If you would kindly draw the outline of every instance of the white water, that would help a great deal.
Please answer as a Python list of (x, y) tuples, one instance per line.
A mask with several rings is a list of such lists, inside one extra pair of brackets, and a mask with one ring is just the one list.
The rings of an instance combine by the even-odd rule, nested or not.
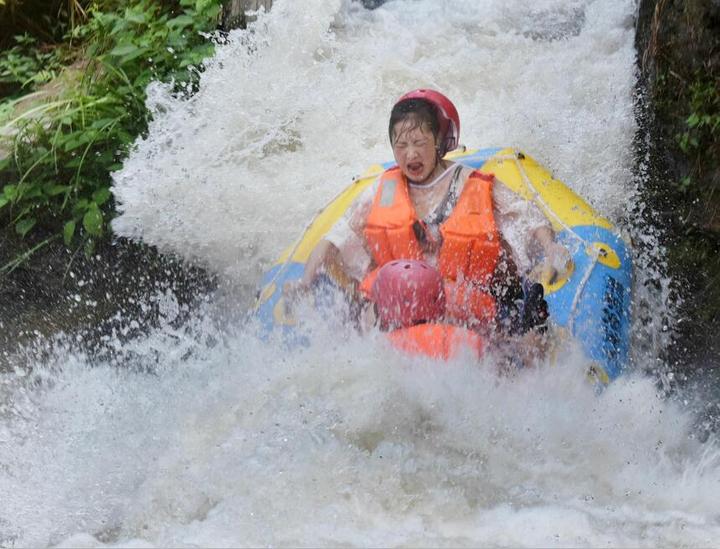
[[(288, 355), (277, 342), (257, 339), (252, 328), (218, 316), (229, 303), (211, 302), (180, 328), (169, 322), (131, 343), (107, 342), (117, 352), (112, 361), (93, 360), (61, 337), (48, 354), (34, 359), (32, 376), (20, 370), (0, 378), (0, 545), (230, 546), (234, 545), (709, 546), (720, 540), (720, 519), (717, 514), (720, 454), (714, 444), (701, 445), (689, 436), (690, 415), (657, 397), (652, 380), (626, 375), (598, 397), (582, 379), (582, 358), (570, 353), (555, 370), (536, 369), (510, 379), (496, 376), (490, 358), (478, 366), (466, 357), (445, 366), (399, 357), (376, 338), (363, 339), (327, 320), (316, 319), (309, 347)], [(463, 120), (463, 142), (473, 146), (513, 145), (525, 149), (615, 220), (625, 212), (632, 183), (634, 1), (503, 0), (394, 0), (372, 13), (341, 0), (277, 0), (271, 14), (261, 17), (255, 32), (236, 32), (207, 67), (200, 92), (189, 101), (172, 99), (160, 85), (150, 95), (157, 114), (149, 135), (117, 175), (114, 191), (123, 212), (116, 231), (200, 261), (238, 286), (253, 285), (266, 265), (329, 197), (372, 162), (389, 159), (385, 123), (392, 100), (411, 87), (437, 86), (455, 100)]]

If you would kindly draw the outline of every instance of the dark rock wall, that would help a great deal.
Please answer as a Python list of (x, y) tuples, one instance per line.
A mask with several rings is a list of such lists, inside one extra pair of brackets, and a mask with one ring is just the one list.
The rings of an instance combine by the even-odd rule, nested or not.
[[(120, 238), (102, 240), (90, 256), (81, 250), (69, 250), (59, 241), (38, 250), (31, 260), (20, 264), (17, 268), (0, 273), (0, 373), (9, 368), (10, 358), (19, 347), (60, 332), (72, 335), (88, 350), (99, 344), (105, 335), (121, 333), (123, 338), (129, 338), (154, 326), (161, 320), (159, 296), (171, 295), (178, 307), (177, 316), (172, 319), (179, 323), (216, 288), (214, 277), (199, 267), (160, 253), (154, 248)], [(0, 235), (0, 257), (12, 257), (21, 246), (17, 243), (9, 242)]]
[(680, 363), (708, 364), (720, 362), (720, 161), (720, 17), (720, 0), (641, 0), (639, 4), (636, 39), (640, 80), (646, 96), (644, 125), (650, 157), (646, 196), (662, 227), (668, 254), (670, 273), (676, 281), (676, 290), (684, 300), (681, 309), (682, 320), (676, 328), (678, 344), (675, 350), (675, 360)]

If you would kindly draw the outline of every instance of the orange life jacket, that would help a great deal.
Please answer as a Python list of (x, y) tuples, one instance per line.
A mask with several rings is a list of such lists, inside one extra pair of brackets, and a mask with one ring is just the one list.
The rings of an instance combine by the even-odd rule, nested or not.
[(423, 355), (439, 359), (447, 360), (455, 357), (465, 348), (469, 349), (480, 358), (483, 354), (485, 347), (484, 340), (476, 333), (466, 328), (444, 324), (428, 323), (396, 330), (387, 334), (391, 342), (395, 347), (407, 353), (415, 355)]
[[(443, 240), (438, 256), (438, 268), (444, 279), (447, 309), (446, 314), (455, 320), (486, 323), (495, 317), (495, 302), (487, 289), (499, 261), (501, 250), (501, 240), (493, 216), (492, 185), (495, 175), (473, 171), (465, 182), (457, 203), (449, 217), (440, 227)], [(381, 177), (378, 189), (366, 221), (364, 234), (376, 268), (367, 275), (359, 288), (370, 297), (373, 283), (378, 271), (384, 264), (397, 259), (423, 259), (422, 246), (417, 237), (414, 228), (419, 220), (409, 195), (408, 181), (398, 167), (387, 170)]]

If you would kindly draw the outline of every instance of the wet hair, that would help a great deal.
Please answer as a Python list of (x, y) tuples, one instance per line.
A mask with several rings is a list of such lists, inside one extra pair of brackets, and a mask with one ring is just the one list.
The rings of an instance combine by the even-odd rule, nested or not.
[(432, 104), (422, 99), (407, 99), (396, 104), (393, 108), (391, 112), (388, 131), (391, 144), (394, 144), (394, 139), (398, 137), (394, 135), (394, 127), (399, 122), (406, 122), (403, 126), (403, 131), (409, 131), (426, 126), (431, 132), (437, 143), (440, 129), (436, 110)]

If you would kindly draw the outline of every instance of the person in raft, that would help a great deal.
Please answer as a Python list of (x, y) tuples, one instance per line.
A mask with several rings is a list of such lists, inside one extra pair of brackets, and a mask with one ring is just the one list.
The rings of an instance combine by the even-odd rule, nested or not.
[(456, 108), (448, 98), (433, 89), (417, 89), (402, 96), (391, 110), (389, 134), (396, 165), (386, 171), (360, 196), (312, 252), (300, 281), (286, 285), (285, 294), (291, 298), (309, 290), (322, 273), (347, 291), (355, 303), (375, 305), (362, 308), (374, 315), (382, 330), (389, 331), (394, 343), (401, 348), (447, 358), (460, 343), (467, 343), (482, 352), (490, 334), (519, 334), (543, 330), (548, 313), (541, 285), (528, 278), (532, 270), (551, 280), (571, 262), (568, 250), (556, 241), (550, 224), (535, 205), (519, 197), (491, 175), (444, 159), (446, 153), (458, 147), (460, 122)]

